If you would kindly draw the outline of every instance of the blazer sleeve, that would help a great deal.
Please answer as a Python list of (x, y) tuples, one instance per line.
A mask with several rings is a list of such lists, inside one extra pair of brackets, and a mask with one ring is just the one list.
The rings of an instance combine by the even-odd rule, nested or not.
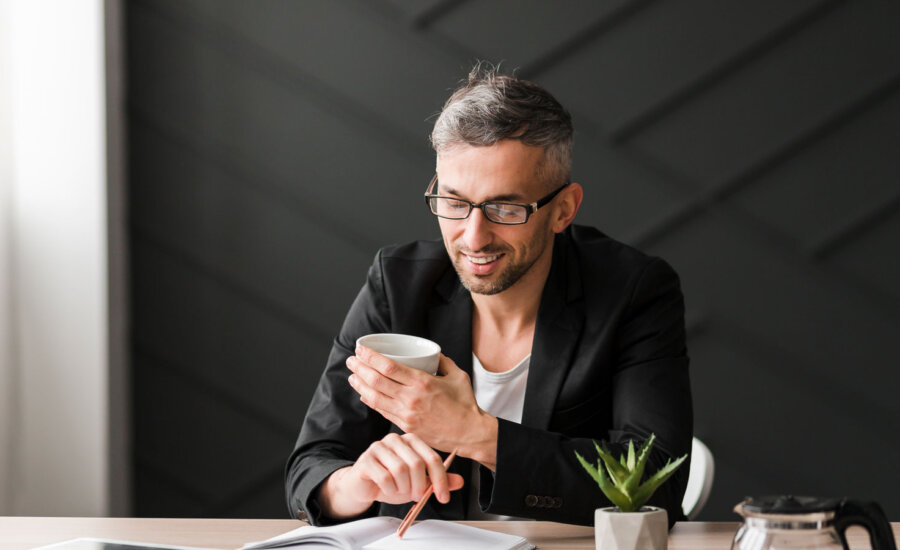
[[(612, 427), (598, 436), (608, 441), (615, 456), (627, 449), (628, 440), (642, 441), (655, 432), (657, 438), (646, 469), (650, 475), (670, 460), (690, 453), (693, 419), (685, 341), (683, 297), (677, 275), (663, 260), (653, 259), (644, 269), (634, 286), (632, 295), (616, 329), (616, 361), (612, 373)], [(612, 506), (575, 458), (575, 450), (590, 461), (597, 456), (591, 438), (569, 438), (561, 434), (500, 420), (496, 472), (481, 468), (481, 505), (486, 512), (552, 521), (591, 525), (595, 508)], [(684, 518), (681, 505), (690, 465), (686, 460), (676, 473), (658, 489), (648, 503), (666, 509), (670, 526)]]
[[(325, 370), (320, 379), (304, 420), (296, 445), (286, 464), (285, 479), (287, 501), (291, 516), (306, 519), (314, 525), (336, 523), (323, 516), (316, 499), (319, 486), (337, 469), (351, 465), (371, 442), (382, 438), (390, 430), (390, 423), (380, 415), (362, 404), (347, 380), (349, 373), (344, 362), (354, 352), (356, 339), (364, 334), (390, 332), (391, 321), (383, 284), (382, 254), (380, 250), (368, 273), (366, 282), (350, 308), (338, 337), (334, 341)], [(360, 517), (375, 515), (377, 504)]]

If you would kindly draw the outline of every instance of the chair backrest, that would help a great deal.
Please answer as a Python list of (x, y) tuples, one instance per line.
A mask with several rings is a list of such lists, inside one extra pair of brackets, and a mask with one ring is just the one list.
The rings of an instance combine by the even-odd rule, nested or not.
[(692, 442), (692, 447), (689, 477), (682, 505), (685, 515), (691, 520), (695, 519), (705, 505), (711, 492), (714, 476), (714, 461), (712, 453), (704, 443), (695, 437)]

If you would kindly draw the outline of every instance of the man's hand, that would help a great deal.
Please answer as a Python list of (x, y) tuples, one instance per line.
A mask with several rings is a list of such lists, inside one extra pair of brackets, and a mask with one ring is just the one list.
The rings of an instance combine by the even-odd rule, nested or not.
[(429, 481), (433, 484), (435, 495), (442, 504), (450, 500), (450, 492), (463, 487), (463, 478), (458, 474), (448, 474), (445, 470), (440, 456), (417, 436), (410, 434), (399, 435), (392, 433), (373, 443), (358, 459), (354, 465), (337, 470), (323, 483), (317, 498), (324, 514), (334, 519), (349, 518), (363, 513), (376, 501), (392, 504), (400, 504), (412, 501), (418, 501), (425, 491)]
[(480, 409), (476, 402), (469, 376), (455, 365), (454, 361), (441, 354), (437, 377), (403, 365), (365, 347), (359, 347), (356, 355), (348, 358), (347, 365), (353, 373), (349, 378), (350, 385), (360, 394), (362, 402), (379, 413), (407, 433), (416, 435), (431, 447), (447, 452), (457, 449), (459, 455), (476, 460), (492, 470), (496, 467), (497, 419)]

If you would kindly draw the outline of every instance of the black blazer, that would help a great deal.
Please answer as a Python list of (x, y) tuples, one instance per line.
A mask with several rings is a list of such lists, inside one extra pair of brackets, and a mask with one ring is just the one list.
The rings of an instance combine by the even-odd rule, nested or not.
[[(617, 457), (631, 439), (642, 441), (654, 432), (657, 438), (646, 472), (653, 473), (668, 460), (691, 452), (692, 413), (684, 328), (684, 304), (677, 275), (665, 261), (647, 256), (591, 228), (573, 226), (555, 237), (552, 267), (541, 296), (521, 424), (499, 420), (496, 474), (482, 467), (480, 503), (486, 512), (534, 519), (593, 525), (594, 509), (611, 505), (575, 458), (575, 450), (590, 460), (597, 457), (591, 440), (606, 439)], [(471, 374), (471, 295), (461, 285), (441, 241), (420, 241), (380, 250), (335, 342), (286, 469), (287, 502), (292, 513), (315, 524), (329, 524), (315, 501), (316, 489), (334, 470), (351, 464), (375, 440), (398, 428), (360, 402), (347, 380), (346, 358), (353, 353), (356, 338), (369, 333), (392, 332), (417, 335), (434, 340), (459, 367)], [(466, 519), (471, 461), (458, 458), (449, 470), (463, 475), (467, 482), (445, 506), (431, 498), (419, 518)], [(655, 494), (649, 503), (667, 508), (670, 524), (683, 518), (681, 504), (689, 470), (687, 461)], [(404, 516), (410, 505), (375, 504), (366, 514)]]

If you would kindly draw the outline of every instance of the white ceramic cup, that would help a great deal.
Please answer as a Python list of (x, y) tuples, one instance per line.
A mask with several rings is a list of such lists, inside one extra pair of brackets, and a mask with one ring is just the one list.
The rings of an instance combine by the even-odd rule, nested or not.
[(391, 333), (369, 334), (357, 339), (356, 346), (365, 346), (401, 364), (427, 372), (431, 374), (436, 374), (438, 367), (441, 349), (439, 345), (427, 339), (415, 336)]

